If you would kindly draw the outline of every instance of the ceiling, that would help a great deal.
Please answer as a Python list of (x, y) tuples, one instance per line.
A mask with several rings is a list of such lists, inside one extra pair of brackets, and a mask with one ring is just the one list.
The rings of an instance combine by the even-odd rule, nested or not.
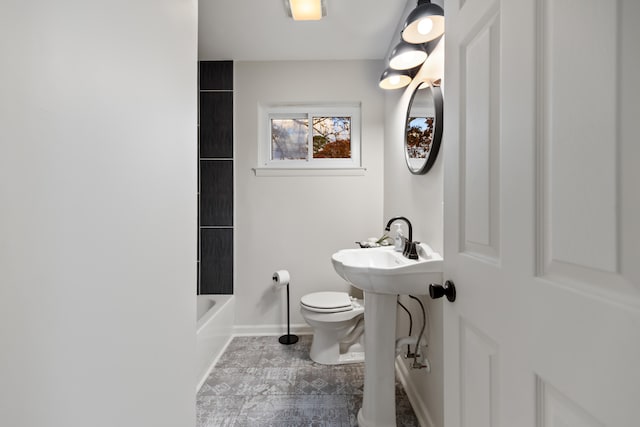
[(407, 8), (412, 9), (416, 4), (416, 0), (326, 0), (327, 16), (319, 21), (295, 21), (287, 16), (283, 0), (199, 0), (199, 60), (234, 60), (238, 61), (285, 60), (337, 60), (384, 59), (395, 39), (400, 22)]

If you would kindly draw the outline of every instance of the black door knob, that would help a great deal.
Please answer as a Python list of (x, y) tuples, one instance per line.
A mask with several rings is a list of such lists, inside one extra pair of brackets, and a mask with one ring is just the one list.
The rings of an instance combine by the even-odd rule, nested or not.
[(429, 294), (432, 299), (437, 299), (446, 296), (447, 300), (451, 302), (454, 302), (456, 298), (456, 292), (454, 283), (451, 281), (446, 281), (444, 285), (434, 284), (429, 284)]

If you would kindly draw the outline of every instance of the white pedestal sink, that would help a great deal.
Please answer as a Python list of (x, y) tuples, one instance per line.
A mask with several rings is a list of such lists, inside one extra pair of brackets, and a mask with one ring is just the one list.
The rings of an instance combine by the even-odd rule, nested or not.
[(358, 423), (360, 427), (396, 427), (395, 392), (395, 352), (397, 296), (406, 294), (417, 295), (427, 295), (430, 283), (442, 283), (442, 257), (423, 242), (418, 247), (419, 260), (410, 260), (390, 247), (359, 249), (347, 249), (336, 252), (332, 257), (333, 266), (340, 276), (364, 292), (365, 304), (365, 378), (363, 404), (358, 414)]

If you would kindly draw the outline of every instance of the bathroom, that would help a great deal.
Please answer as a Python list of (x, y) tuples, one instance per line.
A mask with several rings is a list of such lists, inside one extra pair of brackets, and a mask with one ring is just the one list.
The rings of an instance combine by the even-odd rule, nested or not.
[[(82, 2), (75, 0), (7, 1), (0, 12), (0, 195), (2, 200), (0, 240), (0, 425), (17, 427), (138, 426), (195, 426), (195, 302), (197, 227), (197, 103), (197, 1)], [(614, 37), (590, 38), (590, 45), (606, 58), (596, 70), (619, 79), (615, 90), (582, 91), (577, 107), (597, 102), (620, 114), (601, 123), (614, 138), (599, 139), (595, 149), (579, 151), (581, 162), (569, 162), (569, 152), (554, 151), (553, 178), (561, 181), (550, 197), (542, 184), (538, 197), (553, 204), (531, 207), (533, 198), (519, 180), (505, 181), (500, 189), (513, 196), (511, 184), (520, 188), (524, 197), (501, 202), (502, 213), (549, 212), (524, 228), (503, 219), (501, 240), (536, 227), (544, 245), (502, 246), (504, 256), (537, 248), (543, 260), (522, 263), (547, 279), (528, 295), (534, 307), (545, 307), (544, 316), (522, 309), (535, 323), (512, 323), (519, 337), (501, 342), (510, 323), (484, 319), (479, 326), (463, 323), (467, 344), (488, 356), (475, 366), (470, 358), (466, 369), (496, 368), (523, 348), (531, 354), (526, 370), (511, 369), (495, 378), (502, 388), (490, 388), (494, 412), (466, 412), (464, 416), (496, 416), (506, 425), (533, 426), (534, 410), (550, 409), (538, 424), (553, 425), (554, 416), (566, 425), (633, 425), (640, 416), (634, 400), (640, 383), (632, 362), (638, 359), (638, 285), (637, 244), (640, 234), (634, 220), (640, 202), (634, 184), (640, 180), (633, 162), (639, 157), (632, 130), (640, 92), (632, 71), (640, 67), (634, 40), (640, 39), (635, 21), (640, 17), (637, 1), (621, 0), (614, 12), (601, 10)], [(292, 272), (292, 299), (326, 285), (343, 286), (328, 262), (332, 252), (381, 233), (388, 217), (402, 214), (413, 220), (414, 237), (447, 254), (446, 189), (451, 176), (443, 155), (427, 175), (410, 175), (403, 161), (401, 133), (408, 93), (384, 93), (376, 88), (383, 61), (352, 60), (336, 63), (323, 74), (343, 72), (344, 86), (338, 94), (332, 88), (307, 86), (308, 98), (362, 100), (363, 176), (255, 177), (257, 147), (246, 143), (236, 148), (236, 299), (249, 307), (235, 310), (238, 331), (248, 333), (253, 326), (283, 324), (282, 295), (270, 291), (271, 272), (284, 267)], [(454, 345), (442, 331), (453, 310), (473, 310), (474, 304), (490, 314), (511, 307), (484, 295), (499, 274), (472, 287), (462, 274), (455, 275), (461, 293), (457, 303), (425, 300), (431, 309), (431, 373), (415, 371), (417, 389), (436, 426), (466, 426), (450, 403), (456, 396), (449, 387), (461, 383), (440, 353)], [(284, 71), (278, 62), (238, 61), (236, 72), (238, 106), (249, 124), (236, 127), (236, 138), (254, 132), (258, 95), (291, 101), (291, 93), (274, 92), (262, 81)], [(503, 95), (519, 94), (532, 106), (535, 93), (543, 111), (552, 103), (565, 107), (563, 91), (518, 90), (532, 80), (543, 86), (548, 80), (528, 76), (504, 88)], [(524, 15), (534, 16), (557, 4), (559, 20), (540, 21), (546, 25), (590, 23), (586, 12), (572, 21), (558, 3), (518, 0)], [(513, 137), (504, 148), (505, 158), (517, 159), (516, 148), (533, 160), (547, 158)], [(286, 86), (301, 85), (321, 70), (306, 63), (292, 63), (300, 72), (286, 80)], [(556, 298), (545, 298), (547, 286), (558, 277), (587, 280), (588, 287), (566, 280)], [(552, 322), (572, 295), (583, 303), (561, 325)], [(472, 13), (480, 18), (495, 16), (496, 1), (450, 2), (470, 9), (488, 5), (490, 13)], [(515, 401), (510, 374), (530, 387), (529, 398)], [(567, 113), (549, 132), (585, 129), (572, 123), (576, 116)], [(591, 206), (570, 196), (578, 190), (589, 201), (585, 187), (606, 203)], [(504, 56), (520, 50), (546, 55), (546, 49), (532, 49), (532, 39), (526, 49), (505, 41)], [(554, 209), (566, 200), (575, 201), (581, 215), (565, 215)], [(564, 84), (609, 80), (608, 78), (560, 75)], [(592, 360), (613, 360), (606, 369), (592, 370)], [(506, 173), (530, 164), (501, 162)], [(305, 202), (304, 211), (287, 209), (294, 198)], [(506, 2), (502, 2), (504, 16), (521, 16)], [(313, 219), (331, 223), (331, 230), (322, 232)], [(596, 269), (583, 266), (597, 252)], [(446, 57), (451, 70), (457, 70), (457, 58)], [(507, 18), (499, 29), (515, 33)], [(528, 61), (507, 63), (521, 71)], [(455, 98), (455, 85), (444, 100)], [(593, 251), (594, 243), (604, 245), (604, 250)], [(551, 36), (566, 35), (554, 27)], [(569, 342), (576, 348), (567, 352), (564, 343)]]
[[(403, 123), (410, 97), (417, 80), (407, 90), (383, 91), (376, 85), (385, 66), (384, 60), (352, 60), (294, 61), (288, 60), (266, 61), (238, 60), (233, 62), (234, 132), (235, 213), (233, 220), (235, 262), (233, 288), (235, 299), (235, 318), (233, 328), (235, 334), (258, 335), (264, 334), (281, 335), (286, 319), (284, 293), (273, 292), (270, 275), (277, 269), (287, 269), (291, 275), (291, 322), (295, 333), (310, 333), (299, 311), (298, 302), (303, 295), (319, 291), (349, 291), (349, 285), (336, 274), (331, 263), (331, 255), (339, 249), (356, 247), (356, 241), (382, 236), (387, 219), (402, 214), (412, 221), (414, 239), (428, 243), (442, 254), (442, 160), (438, 158), (428, 175), (413, 175), (408, 171), (404, 157)], [(349, 103), (354, 101), (361, 104), (361, 169), (356, 175), (349, 173), (324, 174), (286, 171), (278, 176), (260, 176), (254, 169), (259, 166), (260, 148), (255, 142), (261, 138), (261, 112), (256, 106), (283, 103)], [(410, 373), (423, 404), (420, 409), (426, 425), (442, 425), (441, 395), (443, 386), (440, 324), (440, 303), (432, 303), (428, 297), (421, 297), (431, 313), (430, 361), (433, 367), (432, 373), (416, 370)], [(420, 307), (414, 302), (405, 302), (418, 326), (423, 321)], [(201, 47), (200, 60), (216, 60), (212, 46)], [(408, 320), (403, 312), (399, 317), (399, 334), (408, 334)], [(200, 10), (201, 16), (210, 16), (213, 6)], [(393, 34), (388, 34), (385, 44), (389, 46), (395, 42)], [(209, 32), (214, 34), (222, 23), (215, 21)], [(220, 227), (227, 224), (207, 221), (203, 225)], [(407, 2), (405, 16), (416, 6), (412, 2)], [(209, 288), (219, 285), (209, 280), (200, 285)], [(217, 96), (208, 91), (211, 86), (207, 81), (205, 96)], [(216, 233), (222, 230), (205, 228), (203, 233)], [(441, 74), (424, 77), (435, 81)], [(203, 237), (203, 251), (212, 253), (216, 250), (206, 249)], [(223, 162), (218, 158), (201, 162)], [(327, 80), (326, 75), (341, 76)], [(221, 76), (230, 72), (219, 69)], [(219, 43), (212, 43), (214, 48), (220, 48)], [(402, 21), (397, 17), (394, 27)]]
[[(303, 295), (320, 291), (350, 291), (349, 285), (337, 275), (331, 263), (331, 255), (340, 249), (357, 247), (356, 241), (383, 236), (387, 219), (400, 214), (412, 220), (414, 239), (428, 243), (438, 252), (442, 252), (442, 163), (439, 159), (427, 175), (413, 175), (408, 171), (403, 154), (403, 123), (411, 91), (382, 92), (376, 84), (384, 66), (382, 60), (354, 61), (239, 61), (234, 63), (235, 115), (243, 124), (236, 124), (235, 179), (236, 208), (235, 213), (235, 317), (233, 333), (247, 335), (283, 335), (286, 322), (286, 305), (284, 292), (274, 292), (270, 278), (275, 270), (287, 269), (291, 276), (291, 321), (294, 333), (310, 333), (309, 327), (300, 315), (297, 303)], [(257, 176), (253, 169), (258, 165), (258, 145), (242, 141), (256, 141), (259, 130), (257, 105), (261, 102), (350, 102), (361, 101), (362, 172), (355, 176), (344, 174), (328, 175)], [(424, 370), (412, 371), (411, 376), (419, 392), (432, 396), (442, 396), (441, 337), (439, 331), (440, 304), (421, 297), (431, 313), (430, 361), (434, 370), (429, 374)], [(442, 425), (441, 399), (437, 398), (422, 399), (422, 417), (431, 419), (431, 425)], [(405, 302), (415, 321), (414, 336), (422, 322), (420, 307), (414, 302)], [(407, 336), (409, 324), (404, 313), (399, 315), (399, 332)], [(330, 72), (341, 76), (337, 81), (324, 79)], [(308, 80), (317, 82), (309, 86)]]

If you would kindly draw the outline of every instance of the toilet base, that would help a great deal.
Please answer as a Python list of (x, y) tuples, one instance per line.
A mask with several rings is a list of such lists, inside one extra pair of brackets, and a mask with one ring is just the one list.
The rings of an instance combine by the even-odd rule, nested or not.
[[(342, 352), (339, 351), (340, 344), (327, 348), (325, 347), (322, 351), (314, 350), (313, 341), (310, 351), (310, 357), (314, 362), (326, 365), (335, 365), (355, 363), (360, 363), (365, 361), (365, 354), (363, 346), (359, 344), (355, 344), (349, 347), (346, 351)], [(318, 335), (314, 335), (313, 340), (315, 341)]]
[(310, 350), (310, 357), (314, 362), (327, 365), (331, 365), (355, 363), (364, 362), (365, 358), (364, 347), (360, 342), (360, 339), (350, 343), (340, 342), (339, 336), (345, 333), (341, 331), (329, 330), (321, 330), (315, 329)]
[(356, 351), (352, 352), (345, 353), (340, 355), (336, 364), (341, 364), (360, 363), (365, 361), (365, 355), (364, 351)]

